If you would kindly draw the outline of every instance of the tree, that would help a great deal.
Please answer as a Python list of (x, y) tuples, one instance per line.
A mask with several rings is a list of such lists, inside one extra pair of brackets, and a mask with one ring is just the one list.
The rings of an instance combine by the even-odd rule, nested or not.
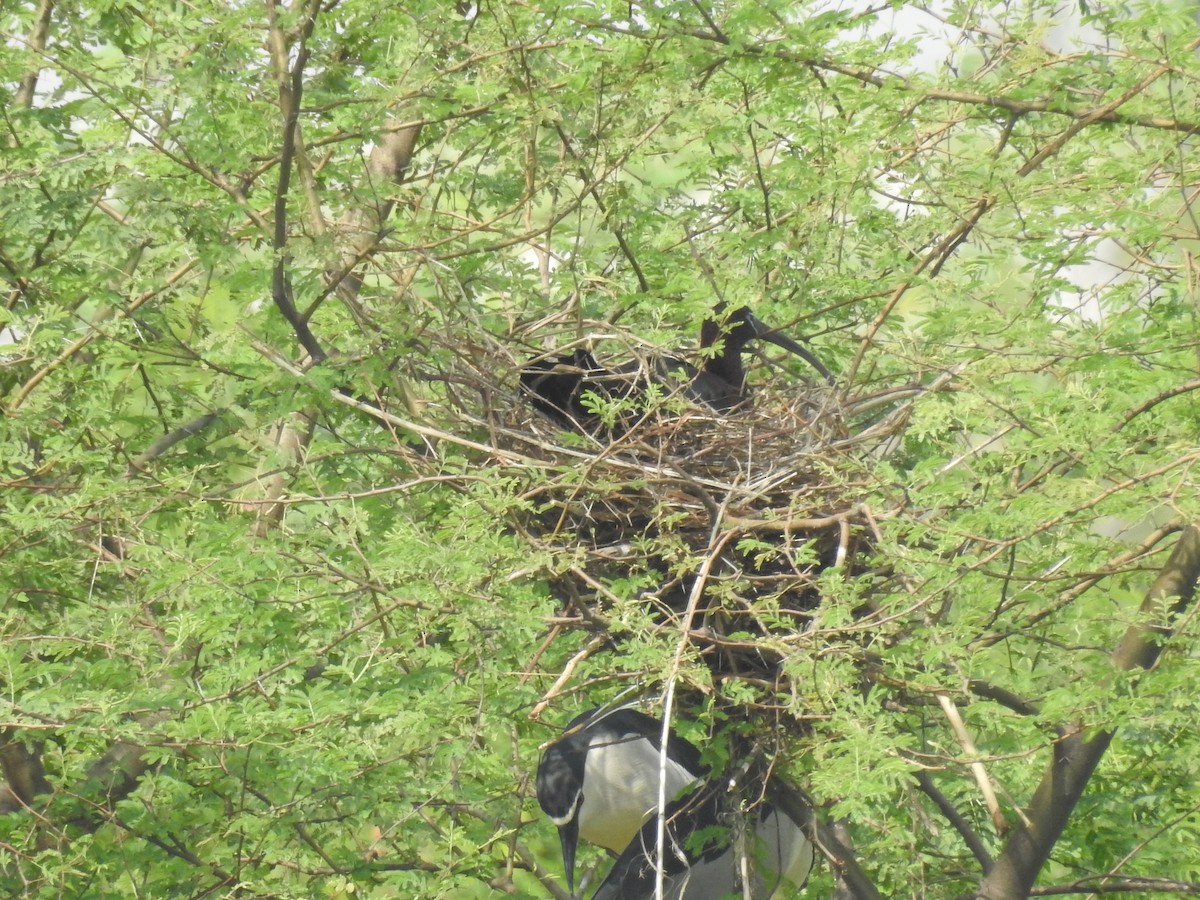
[[(537, 749), (573, 711), (634, 690), (670, 701), (680, 727), (721, 755), (751, 748), (800, 789), (829, 858), (804, 893), (924, 897), (1200, 893), (1191, 597), (1197, 575), (1195, 205), (1198, 58), (1193, 8), (1181, 3), (911, 7), (780, 3), (534, 4), (75, 4), (40, 0), (4, 9), (0, 363), (0, 582), (4, 590), (1, 883), (19, 896), (563, 896), (553, 836), (529, 796)], [(838, 375), (835, 388), (810, 383), (800, 362), (758, 368), (755, 409), (720, 421), (672, 405), (628, 433), (570, 434), (529, 409), (516, 384), (527, 359), (562, 346), (591, 346), (602, 360), (680, 344), (718, 300), (747, 305), (810, 344)]]

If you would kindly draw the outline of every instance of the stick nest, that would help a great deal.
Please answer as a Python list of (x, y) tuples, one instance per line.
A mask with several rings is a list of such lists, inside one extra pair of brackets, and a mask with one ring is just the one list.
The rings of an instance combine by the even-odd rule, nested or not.
[[(777, 681), (780, 652), (763, 650), (763, 639), (778, 649), (780, 637), (803, 634), (822, 600), (817, 580), (833, 567), (848, 577), (858, 572), (873, 527), (862, 501), (866, 457), (879, 453), (900, 433), (908, 417), (902, 403), (846, 398), (839, 386), (789, 383), (782, 375), (754, 388), (753, 403), (726, 415), (671, 399), (658, 409), (623, 420), (617, 428), (592, 427), (586, 432), (573, 431), (534, 410), (515, 384), (524, 359), (512, 360), (499, 386), (493, 357), (487, 364), (472, 361), (456, 380), (477, 388), (487, 413), (471, 417), (476, 428), (486, 427), (496, 462), (525, 472), (527, 489), (513, 525), (537, 551), (549, 551), (555, 561), (546, 576), (564, 603), (564, 620), (612, 636), (649, 620), (675, 632), (686, 627), (716, 674)], [(867, 407), (876, 410), (873, 426), (859, 424)]]

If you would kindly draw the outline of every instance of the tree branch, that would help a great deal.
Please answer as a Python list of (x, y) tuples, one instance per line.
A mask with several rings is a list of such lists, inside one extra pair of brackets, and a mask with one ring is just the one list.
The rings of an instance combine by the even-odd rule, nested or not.
[[(362, 284), (362, 276), (356, 271), (359, 265), (372, 254), (385, 235), (384, 227), (394, 210), (395, 202), (389, 194), (376, 196), (373, 202), (346, 215), (346, 222), (352, 235), (350, 244), (340, 257), (338, 269), (325, 273), (331, 289), (335, 291), (360, 327), (369, 327), (369, 319), (357, 300)], [(373, 191), (379, 192), (382, 188), (402, 184), (411, 163), (424, 122), (398, 124), (393, 121), (388, 124), (369, 155), (366, 166), (367, 182)], [(304, 313), (306, 319), (315, 311), (311, 308)]]
[[(769, 57), (801, 66), (843, 76), (852, 80), (893, 93), (917, 95), (916, 103), (939, 101), (992, 108), (1016, 115), (1043, 113), (1074, 119), (1087, 119), (1093, 117), (1094, 109), (1078, 109), (1051, 99), (1021, 99), (1000, 94), (985, 94), (967, 91), (930, 88), (918, 81), (900, 76), (881, 75), (877, 69), (848, 66), (825, 57), (812, 56), (780, 49), (772, 44), (747, 44), (738, 48), (739, 53), (760, 57)], [(1127, 125), (1192, 134), (1200, 132), (1200, 121), (1189, 121), (1156, 116), (1127, 115), (1112, 110), (1104, 113), (1093, 121)], [(587, 28), (615, 33), (630, 37), (661, 42), (667, 37), (662, 30), (637, 29), (601, 21), (572, 17), (572, 21)], [(730, 41), (726, 35), (702, 29), (679, 29), (673, 34), (728, 47)]]
[(837, 876), (839, 884), (839, 896), (851, 900), (882, 900), (882, 895), (860, 866), (854, 852), (839, 833), (840, 827), (823, 822), (816, 814), (813, 802), (804, 791), (779, 779), (772, 779), (768, 786), (768, 796), (771, 802), (780, 807), (789, 818), (800, 823), (830, 864)]
[[(1089, 738), (1081, 726), (1072, 726), (1053, 748), (1053, 758), (1028, 808), (1028, 824), (1021, 823), (975, 895), (976, 900), (1021, 900), (1029, 896), (1035, 880), (1066, 825), (1091, 776), (1113, 738), (1116, 730), (1102, 731)], [(1141, 621), (1128, 629), (1112, 656), (1113, 664), (1120, 670), (1151, 669), (1162, 652), (1163, 639), (1173, 635), (1172, 624), (1191, 602), (1200, 573), (1200, 529), (1193, 525), (1183, 531), (1173, 552), (1141, 604)]]
[(131, 477), (155, 459), (179, 442), (200, 432), (212, 424), (219, 420), (222, 411), (202, 415), (190, 421), (157, 439), (152, 445), (133, 459), (130, 463), (126, 475)]
[[(41, 54), (45, 51), (54, 4), (54, 0), (40, 0), (33, 29), (27, 44), (28, 48), (36, 54)], [(13, 99), (14, 108), (29, 109), (32, 105), (41, 69), (33, 68), (23, 76)]]
[(310, 54), (305, 42), (313, 28), (316, 8), (310, 5), (303, 24), (294, 63), (289, 69), (290, 45), (278, 19), (274, 1), (267, 4), (270, 21), (268, 42), (278, 84), (280, 110), (283, 117), (282, 141), (279, 160), (279, 174), (274, 200), (274, 224), (272, 242), (274, 261), (272, 272), (272, 298), (277, 308), (292, 327), (300, 344), (317, 364), (329, 358), (295, 305), (286, 269), (291, 257), (285, 252), (288, 239), (288, 198), (292, 168), (295, 160), (300, 106), (303, 90), (305, 66)]
[(989, 872), (994, 864), (992, 857), (974, 830), (953, 804), (936, 786), (927, 772), (919, 770), (916, 774), (916, 779), (921, 790), (938, 808), (941, 813), (957, 831), (980, 864), (985, 873)]

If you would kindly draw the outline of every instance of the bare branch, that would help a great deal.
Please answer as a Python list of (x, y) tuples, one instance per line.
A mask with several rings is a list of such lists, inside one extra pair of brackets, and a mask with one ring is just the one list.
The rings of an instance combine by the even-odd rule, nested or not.
[[(969, 765), (982, 795), (997, 832), (1002, 834), (1008, 829), (1008, 824), (1003, 815), (989, 776), (982, 762), (977, 757)], [(975, 757), (979, 755), (973, 740), (957, 708), (949, 696), (939, 692), (937, 699), (942, 708), (961, 747), (968, 756)]]

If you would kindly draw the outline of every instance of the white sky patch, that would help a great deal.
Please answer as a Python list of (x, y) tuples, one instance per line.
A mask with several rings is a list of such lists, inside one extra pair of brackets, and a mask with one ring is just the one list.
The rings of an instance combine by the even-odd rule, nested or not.
[(1103, 238), (1095, 244), (1089, 259), (1085, 262), (1065, 267), (1060, 274), (1077, 287), (1075, 291), (1064, 289), (1055, 293), (1050, 299), (1050, 304), (1071, 313), (1084, 321), (1099, 322), (1103, 319), (1104, 298), (1109, 289), (1133, 277), (1130, 267), (1132, 260), (1128, 253), (1112, 238)]
[[(915, 41), (919, 50), (903, 70), (895, 70), (895, 75), (932, 74), (956, 67), (963, 54), (986, 36), (978, 32), (969, 35), (948, 22), (949, 4), (936, 1), (921, 5), (905, 4), (897, 9), (884, 11), (868, 21), (865, 33), (876, 38), (890, 34), (898, 39)], [(1085, 321), (1098, 321), (1103, 317), (1104, 299), (1113, 287), (1136, 277), (1135, 261), (1116, 239), (1104, 238), (1095, 242), (1086, 261), (1066, 267), (1061, 273), (1075, 288), (1058, 291), (1051, 299), (1051, 304)], [(1120, 48), (1113, 40), (1082, 20), (1078, 0), (1064, 0), (1049, 10), (1031, 3), (999, 3), (992, 6), (993, 17), (984, 19), (982, 26), (1000, 39), (1007, 30), (1004, 22), (1038, 16), (1044, 29), (1041, 36), (1041, 47), (1054, 54), (1109, 52)], [(875, 203), (901, 217), (924, 214), (919, 189), (889, 171), (876, 176)], [(829, 0), (824, 9), (863, 12), (870, 8), (870, 0)], [(1162, 188), (1147, 187), (1147, 200)]]

